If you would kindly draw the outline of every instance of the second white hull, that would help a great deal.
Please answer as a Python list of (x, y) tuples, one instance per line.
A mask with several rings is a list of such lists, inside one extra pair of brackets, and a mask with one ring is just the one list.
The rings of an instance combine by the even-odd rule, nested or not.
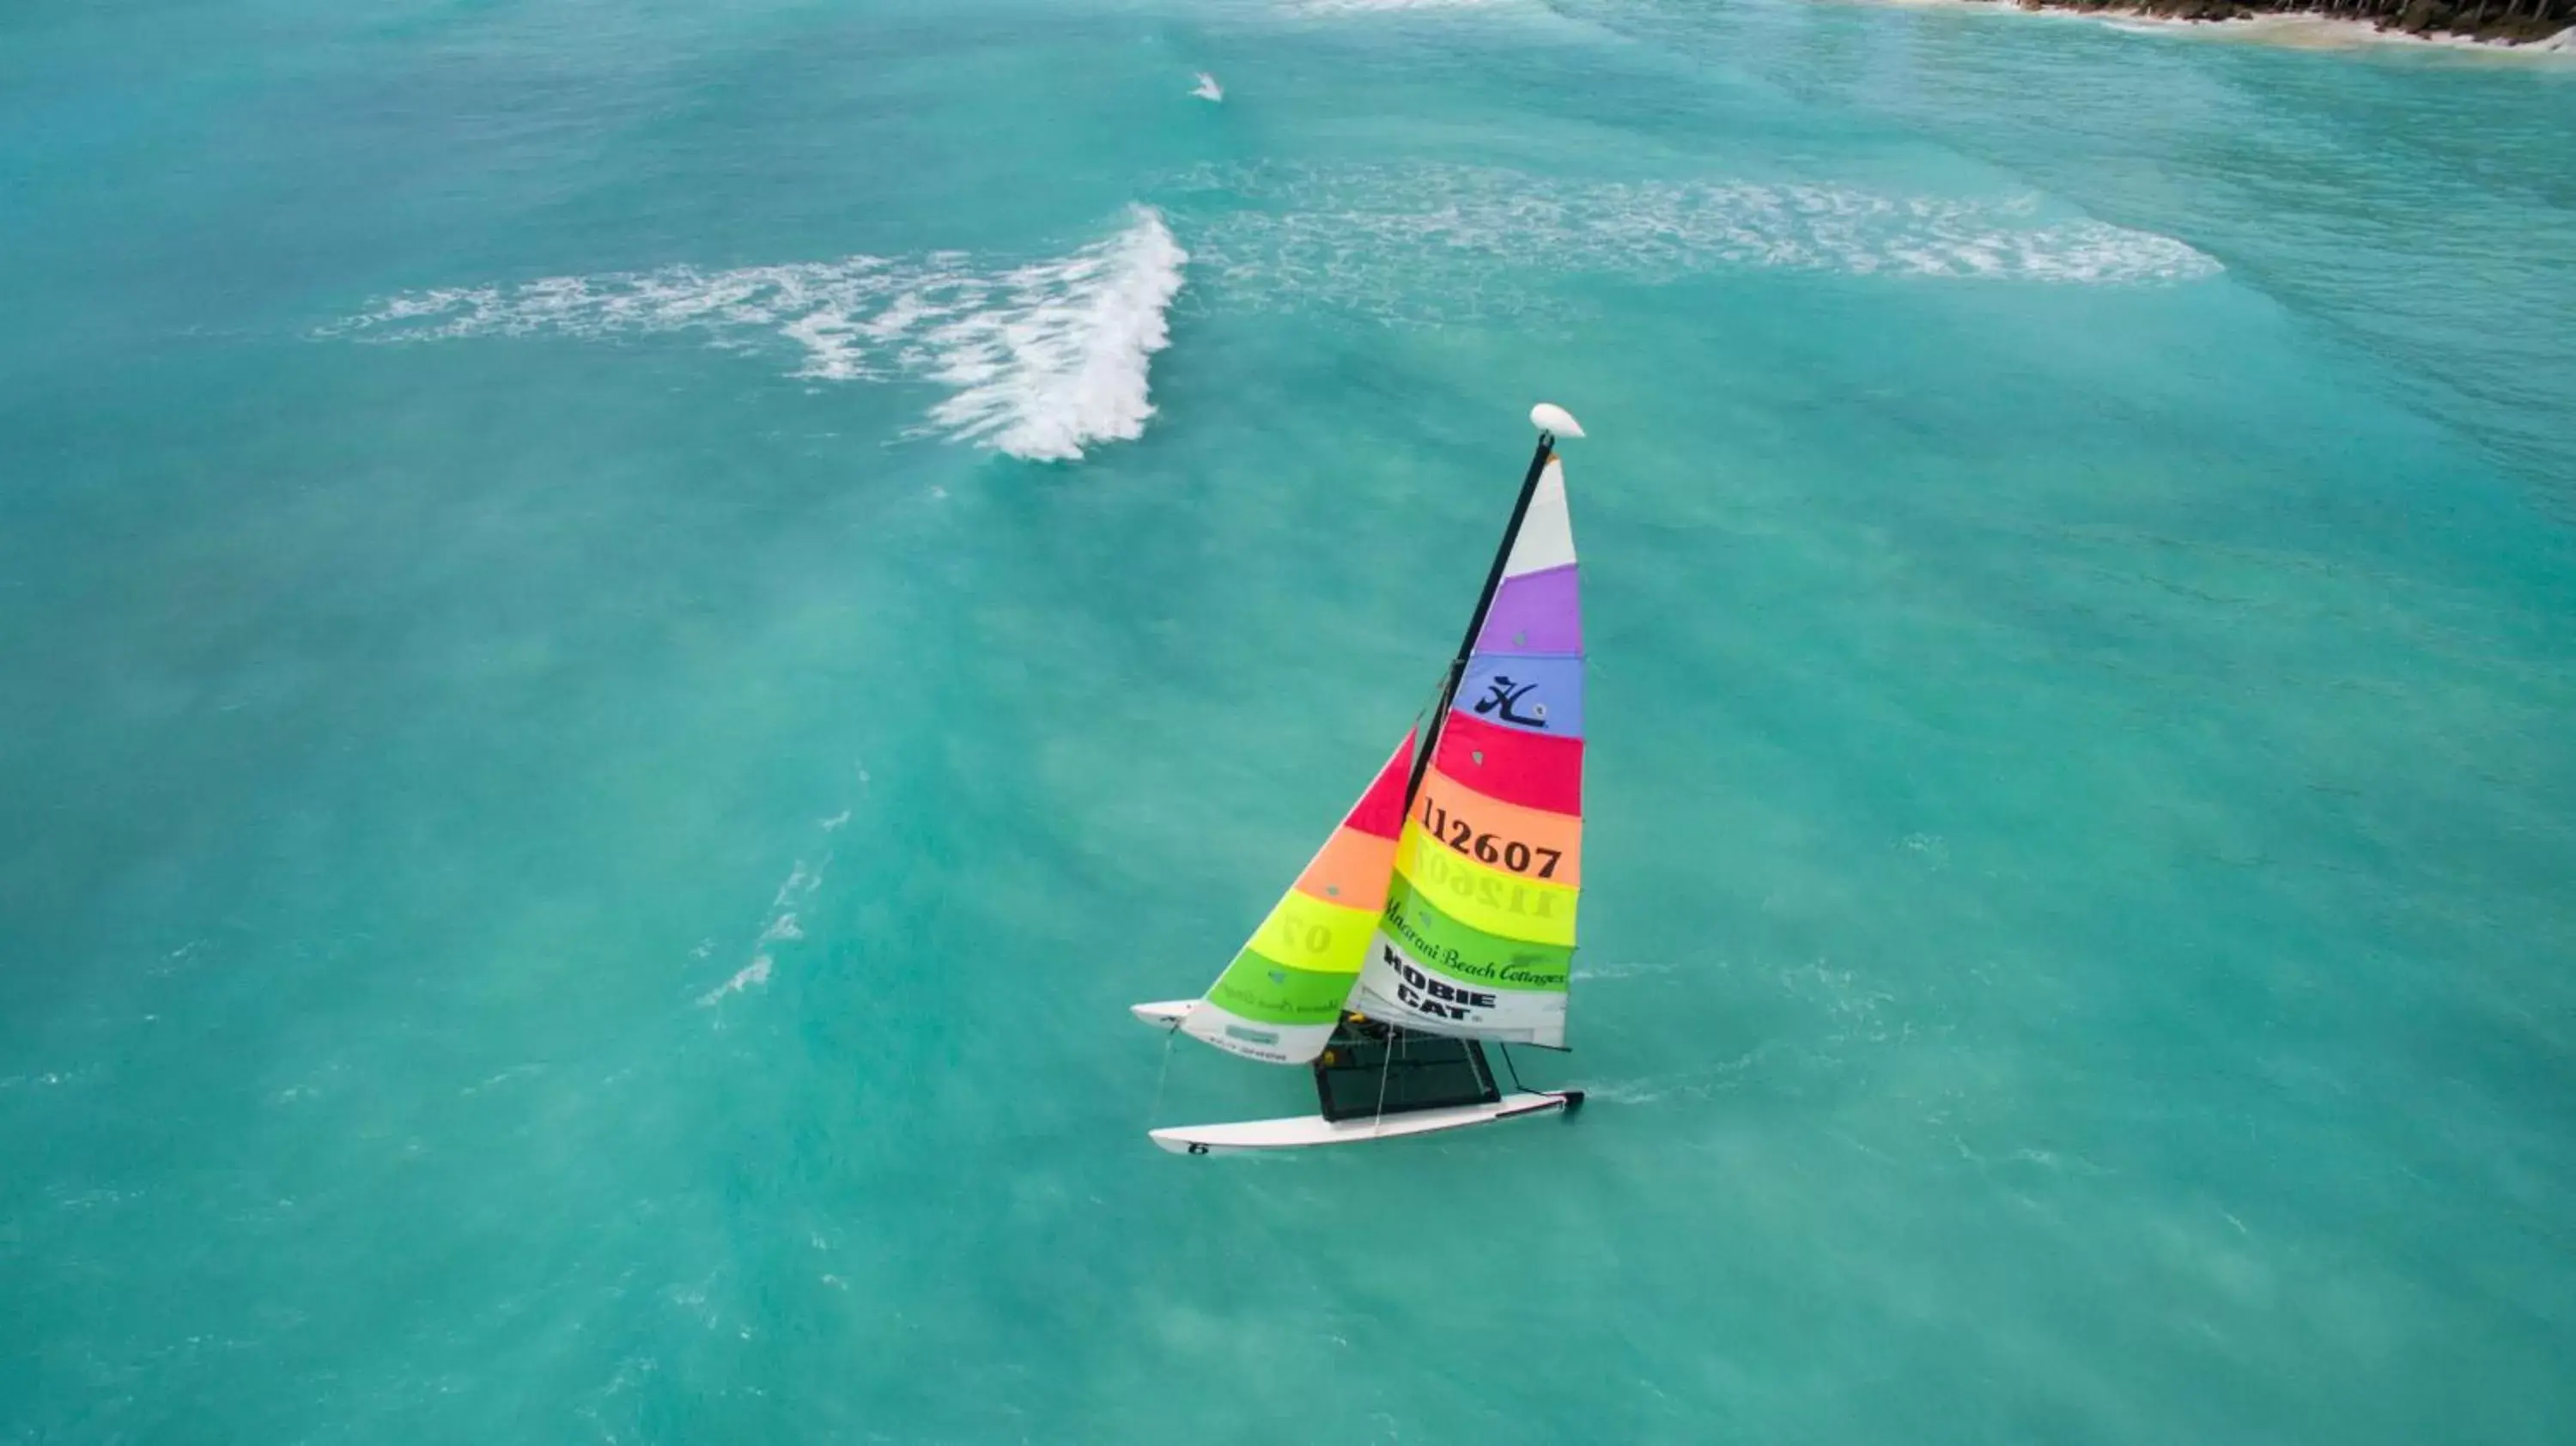
[(1550, 1092), (1525, 1091), (1508, 1094), (1496, 1102), (1331, 1122), (1318, 1115), (1157, 1129), (1149, 1133), (1158, 1147), (1176, 1154), (1207, 1155), (1295, 1149), (1424, 1135), (1517, 1118), (1562, 1112), (1581, 1103), (1580, 1091)]

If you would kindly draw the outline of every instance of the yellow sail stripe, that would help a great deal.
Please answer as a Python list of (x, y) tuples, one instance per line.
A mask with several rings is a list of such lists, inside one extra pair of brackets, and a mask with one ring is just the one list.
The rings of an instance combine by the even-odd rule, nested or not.
[(1520, 877), (1461, 855), (1429, 837), (1416, 819), (1408, 822), (1397, 849), (1397, 870), (1421, 897), (1458, 922), (1497, 937), (1567, 947), (1575, 944), (1577, 889)]
[(1355, 974), (1360, 968), (1377, 922), (1378, 910), (1345, 907), (1294, 889), (1281, 899), (1246, 945), (1263, 957), (1286, 968), (1338, 974)]

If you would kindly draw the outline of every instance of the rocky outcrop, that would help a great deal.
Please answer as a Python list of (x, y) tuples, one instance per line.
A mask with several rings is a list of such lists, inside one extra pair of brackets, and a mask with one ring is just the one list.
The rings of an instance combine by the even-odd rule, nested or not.
[(2516, 44), (2548, 39), (2576, 25), (2576, 0), (2013, 0), (2025, 8), (2050, 8), (2140, 14), (2182, 20), (2224, 20), (2269, 15), (2303, 14), (2375, 24), (2378, 29), (2418, 35), (2446, 34)]

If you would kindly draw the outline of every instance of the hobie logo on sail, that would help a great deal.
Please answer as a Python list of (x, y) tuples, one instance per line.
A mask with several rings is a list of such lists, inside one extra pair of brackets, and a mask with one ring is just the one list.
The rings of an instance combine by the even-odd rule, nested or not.
[(1516, 711), (1521, 700), (1537, 688), (1537, 683), (1515, 684), (1509, 676), (1497, 675), (1488, 682), (1490, 694), (1473, 705), (1473, 712), (1479, 716), (1494, 715), (1506, 722), (1543, 729), (1547, 727), (1546, 719), (1547, 711), (1545, 703), (1532, 703), (1527, 714)]

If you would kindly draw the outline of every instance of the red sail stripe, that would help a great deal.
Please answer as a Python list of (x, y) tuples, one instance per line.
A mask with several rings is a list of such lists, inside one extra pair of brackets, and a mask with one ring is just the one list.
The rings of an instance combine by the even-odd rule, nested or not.
[(1387, 840), (1399, 839), (1406, 812), (1405, 792), (1415, 745), (1415, 734), (1409, 731), (1405, 739), (1346, 818), (1344, 827)]
[(1535, 734), (1488, 723), (1463, 710), (1453, 709), (1446, 719), (1438, 741), (1435, 764), (1441, 772), (1484, 795), (1508, 803), (1568, 815), (1580, 815), (1583, 740)]

